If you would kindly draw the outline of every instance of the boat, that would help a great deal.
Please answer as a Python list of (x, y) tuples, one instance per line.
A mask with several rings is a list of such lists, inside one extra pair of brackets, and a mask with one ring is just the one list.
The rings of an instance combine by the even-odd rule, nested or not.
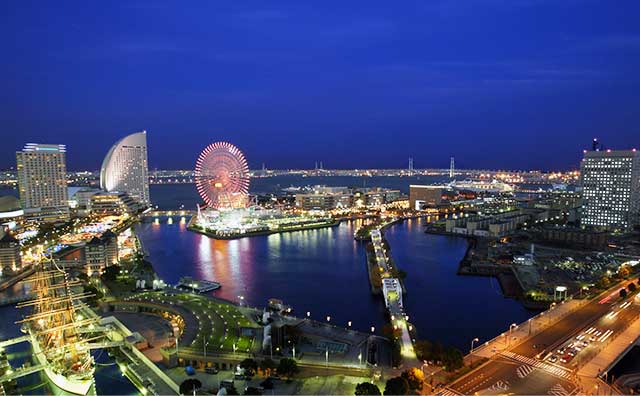
[(52, 259), (53, 267), (45, 269), (44, 263), (37, 264), (39, 268), (32, 280), (37, 295), (34, 299), (18, 304), (19, 308), (31, 307), (33, 312), (17, 323), (22, 323), (21, 330), (28, 335), (36, 363), (42, 366), (44, 375), (50, 384), (54, 394), (95, 395), (95, 385), (94, 378), (95, 364), (84, 334), (80, 329), (98, 322), (96, 318), (83, 318), (78, 309), (82, 304), (80, 300), (89, 296), (89, 293), (73, 294), (72, 287), (81, 285), (78, 281), (70, 281), (66, 272), (56, 266)]
[(495, 179), (491, 181), (480, 181), (474, 180), (454, 181), (449, 183), (449, 187), (454, 188), (460, 190), (466, 190), (476, 192), (504, 193), (510, 193), (514, 191), (514, 187), (513, 186)]

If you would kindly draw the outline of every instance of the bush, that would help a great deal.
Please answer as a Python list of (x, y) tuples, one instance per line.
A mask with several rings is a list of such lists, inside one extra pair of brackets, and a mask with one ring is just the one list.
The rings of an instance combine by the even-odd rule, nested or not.
[(421, 390), (423, 385), (424, 379), (425, 379), (424, 374), (420, 369), (414, 367), (414, 368), (409, 369), (402, 372), (401, 377), (405, 379), (412, 390)]
[(279, 363), (277, 370), (279, 374), (286, 377), (290, 377), (296, 374), (299, 370), (298, 366), (296, 361), (290, 358), (282, 358)]
[(200, 389), (202, 387), (202, 383), (198, 380), (193, 378), (189, 378), (182, 382), (179, 387), (180, 394), (184, 395), (193, 394), (194, 394), (196, 390)]
[(102, 275), (102, 278), (107, 281), (115, 281), (120, 272), (121, 268), (119, 265), (114, 265), (106, 267)]
[(384, 393), (385, 396), (398, 395), (407, 395), (409, 392), (409, 385), (405, 379), (401, 377), (396, 377), (389, 379), (386, 383)]
[(239, 366), (245, 370), (247, 372), (253, 374), (258, 368), (258, 363), (254, 360), (250, 358), (247, 358), (240, 362)]
[(463, 366), (463, 356), (462, 352), (455, 348), (451, 347), (446, 348), (438, 343), (433, 343), (427, 340), (418, 340), (415, 345), (415, 350), (418, 357), (421, 361), (431, 361), (444, 366), (447, 371), (453, 371), (458, 369)]
[(368, 395), (374, 396), (381, 395), (381, 393), (379, 389), (375, 384), (368, 382), (364, 382), (356, 385), (355, 394), (357, 396), (370, 396)]

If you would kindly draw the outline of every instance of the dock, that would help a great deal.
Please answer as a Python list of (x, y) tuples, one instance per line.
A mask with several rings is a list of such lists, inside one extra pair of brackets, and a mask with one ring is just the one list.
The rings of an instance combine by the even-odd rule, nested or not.
[(219, 289), (221, 286), (221, 284), (217, 282), (205, 280), (199, 280), (193, 279), (189, 277), (183, 277), (176, 286), (177, 288), (190, 290), (199, 293), (205, 293)]

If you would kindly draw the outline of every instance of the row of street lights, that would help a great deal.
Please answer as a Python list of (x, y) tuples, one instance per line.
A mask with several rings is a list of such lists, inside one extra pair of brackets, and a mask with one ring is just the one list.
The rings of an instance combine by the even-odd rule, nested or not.
[[(327, 323), (330, 323), (331, 319), (331, 315), (327, 315), (326, 318)], [(352, 327), (352, 321), (348, 321), (347, 324), (348, 328), (351, 329)], [(373, 333), (375, 332), (375, 326), (371, 326), (370, 330), (372, 334)], [(306, 313), (307, 318), (309, 319), (311, 315), (311, 313), (312, 312), (308, 311)]]

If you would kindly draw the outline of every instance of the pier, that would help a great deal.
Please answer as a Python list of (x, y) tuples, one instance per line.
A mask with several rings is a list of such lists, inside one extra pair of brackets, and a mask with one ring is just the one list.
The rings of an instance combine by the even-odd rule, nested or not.
[(390, 272), (390, 267), (382, 245), (382, 234), (380, 229), (373, 229), (370, 234), (378, 267), (381, 272), (382, 280), (382, 287), (385, 304), (391, 319), (394, 330), (400, 330), (401, 355), (403, 360), (412, 363), (417, 363), (417, 357), (415, 353), (407, 319), (408, 317), (404, 312), (402, 300), (403, 290), (400, 280), (396, 278), (392, 278)]

